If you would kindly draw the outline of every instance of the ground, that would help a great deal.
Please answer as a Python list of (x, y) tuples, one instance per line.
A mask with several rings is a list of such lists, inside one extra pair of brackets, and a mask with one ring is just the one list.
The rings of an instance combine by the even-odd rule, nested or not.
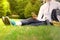
[(60, 27), (52, 26), (47, 26), (49, 25), (45, 26), (47, 25), (36, 26), (32, 26), (28, 25), (24, 26), (14, 26), (10, 25), (8, 26), (4, 25), (1, 19), (0, 20), (0, 40), (60, 40)]

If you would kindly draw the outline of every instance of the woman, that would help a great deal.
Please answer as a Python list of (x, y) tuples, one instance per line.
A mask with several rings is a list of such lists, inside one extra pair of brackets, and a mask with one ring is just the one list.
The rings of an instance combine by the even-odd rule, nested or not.
[[(41, 7), (39, 11), (38, 16), (24, 20), (16, 22), (11, 20), (7, 17), (4, 17), (2, 18), (4, 23), (6, 24), (7, 23), (7, 24), (18, 25), (24, 25), (35, 24), (35, 23), (41, 25), (46, 24), (46, 20), (48, 20), (48, 24), (52, 22), (53, 20), (51, 18), (52, 10), (55, 9), (59, 8), (60, 10), (60, 3), (55, 1), (49, 0), (44, 0), (47, 2), (45, 3), (44, 3)], [(7, 20), (8, 22), (4, 22)]]

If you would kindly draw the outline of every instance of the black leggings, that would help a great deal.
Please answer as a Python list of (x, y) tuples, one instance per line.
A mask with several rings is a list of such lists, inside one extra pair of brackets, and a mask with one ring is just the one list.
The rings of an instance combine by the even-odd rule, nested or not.
[(29, 18), (21, 21), (22, 23), (22, 25), (36, 25), (34, 26), (41, 25), (46, 25), (46, 21), (42, 21), (34, 20), (33, 18)]

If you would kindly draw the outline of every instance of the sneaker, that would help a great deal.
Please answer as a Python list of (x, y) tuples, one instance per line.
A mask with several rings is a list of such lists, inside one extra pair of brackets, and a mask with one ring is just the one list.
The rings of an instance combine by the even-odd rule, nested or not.
[(2, 20), (5, 25), (10, 25), (10, 22), (9, 17), (5, 16), (7, 17), (2, 17)]

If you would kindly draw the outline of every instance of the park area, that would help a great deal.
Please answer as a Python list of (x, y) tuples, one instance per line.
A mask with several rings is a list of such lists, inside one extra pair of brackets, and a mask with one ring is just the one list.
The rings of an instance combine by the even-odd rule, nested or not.
[[(47, 25), (35, 26), (28, 25), (22, 26), (18, 26), (6, 25), (8, 26), (4, 25), (4, 22), (3, 24), (2, 19), (0, 19), (0, 40), (60, 40), (60, 27), (56, 26)], [(16, 20), (15, 18), (14, 20)]]
[(30, 25), (18, 26), (9, 25), (5, 25), (2, 20), (2, 16), (7, 16), (16, 21), (20, 19), (20, 20), (23, 19), (24, 19), (32, 17), (31, 14), (33, 11), (37, 16), (40, 8), (40, 7), (43, 3), (43, 1), (41, 0), (0, 0), (0, 40), (60, 40), (60, 27), (59, 26), (45, 25), (34, 26)]

